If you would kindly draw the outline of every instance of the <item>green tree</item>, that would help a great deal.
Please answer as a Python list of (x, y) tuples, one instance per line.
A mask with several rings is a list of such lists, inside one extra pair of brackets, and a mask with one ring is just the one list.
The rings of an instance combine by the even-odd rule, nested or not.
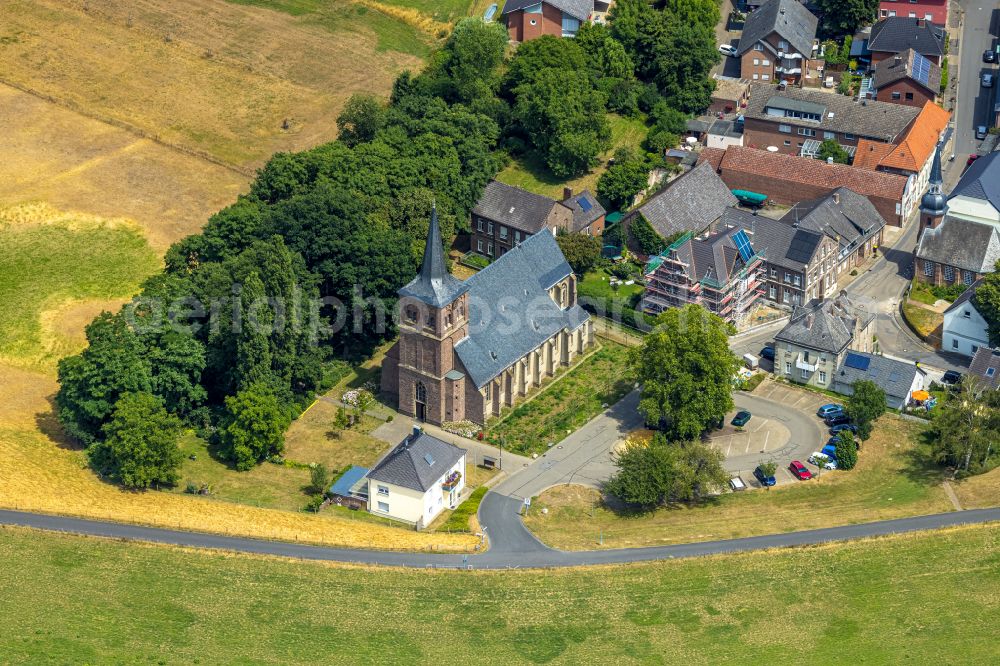
[(886, 398), (884, 390), (870, 380), (863, 380), (853, 383), (853, 394), (848, 398), (845, 411), (857, 427), (857, 437), (863, 441), (867, 441), (871, 434), (875, 422), (886, 410)]
[(66, 433), (85, 445), (90, 445), (101, 436), (103, 426), (109, 419), (119, 398), (129, 392), (150, 392), (152, 388), (152, 373), (145, 347), (140, 339), (128, 325), (124, 316), (104, 312), (85, 328), (89, 346), (80, 354), (62, 359), (57, 367), (60, 388), (55, 397), (57, 415)]
[(695, 502), (725, 484), (729, 476), (722, 467), (723, 456), (719, 450), (697, 442), (670, 444), (660, 433), (648, 444), (630, 444), (613, 458), (618, 471), (604, 486), (604, 491), (630, 506), (645, 510), (651, 509), (669, 502)]
[(561, 233), (557, 235), (556, 240), (566, 260), (577, 275), (583, 275), (594, 268), (600, 258), (602, 247), (599, 239), (584, 233)]
[(1000, 347), (1000, 260), (994, 267), (994, 271), (985, 276), (972, 297), (973, 303), (978, 311), (986, 321), (988, 326), (988, 334), (991, 347)]
[(823, 17), (823, 28), (826, 33), (833, 36), (848, 35), (853, 35), (859, 28), (875, 19), (880, 0), (817, 0), (817, 5), (820, 9)]
[(127, 393), (116, 402), (111, 419), (103, 428), (105, 439), (90, 446), (87, 451), (92, 466), (102, 474), (117, 480), (126, 488), (143, 489), (158, 485), (175, 485), (178, 479), (178, 470), (182, 461), (182, 455), (177, 445), (181, 424), (175, 416), (168, 414), (159, 398), (148, 393)]
[(639, 408), (649, 424), (660, 424), (669, 441), (686, 441), (695, 439), (711, 425), (719, 422), (732, 407), (733, 379), (740, 365), (739, 361), (729, 348), (728, 336), (733, 330), (729, 324), (699, 306), (691, 304), (680, 308), (670, 308), (657, 317), (654, 330), (645, 337), (640, 347), (630, 350), (629, 364), (643, 387)]
[(354, 94), (349, 98), (337, 119), (338, 135), (339, 140), (350, 146), (371, 141), (386, 122), (386, 112), (384, 102), (375, 96), (366, 94)]
[(837, 468), (843, 470), (849, 470), (854, 468), (857, 462), (858, 454), (858, 445), (854, 438), (853, 434), (848, 430), (844, 430), (839, 433), (835, 446), (835, 453), (837, 460)]
[(619, 160), (616, 155), (616, 160), (599, 178), (597, 184), (597, 195), (612, 207), (618, 209), (628, 208), (637, 194), (645, 189), (648, 183), (649, 173), (649, 168), (645, 161), (636, 157), (631, 157)]
[(253, 384), (225, 400), (228, 422), (221, 434), (225, 452), (238, 470), (248, 470), (265, 458), (281, 453), (284, 448), (284, 432), (290, 423), (289, 414), (281, 406), (271, 387), (263, 384)]
[(835, 163), (848, 164), (850, 160), (850, 157), (846, 150), (845, 151), (835, 139), (826, 139), (821, 143), (817, 153), (817, 158), (825, 161), (832, 157)]
[(323, 495), (328, 491), (331, 481), (330, 474), (325, 465), (319, 463), (310, 467), (310, 489), (313, 494), (318, 494)]
[[(774, 477), (777, 470), (777, 463), (773, 460), (760, 462), (758, 466), (765, 478)], [(768, 489), (772, 486), (764, 486)]]
[(278, 385), (272, 371), (272, 361), (269, 338), (274, 326), (273, 313), (267, 303), (263, 283), (255, 271), (244, 280), (241, 296), (242, 316), (236, 341), (236, 358), (235, 373), (237, 390), (247, 387), (255, 383)]
[(962, 381), (957, 395), (952, 396), (941, 405), (928, 433), (928, 437), (935, 460), (939, 463), (954, 468), (956, 475), (977, 474), (990, 469), (997, 450), (995, 443), (1000, 437), (1000, 398), (997, 391), (987, 390), (977, 381), (967, 375)]
[(206, 363), (205, 347), (191, 335), (177, 331), (169, 331), (160, 337), (155, 346), (150, 347), (149, 356), (152, 373), (152, 392), (163, 400), (171, 413), (185, 417), (205, 403), (207, 393), (201, 382)]
[(464, 18), (456, 24), (444, 47), (436, 55), (426, 74), (432, 81), (435, 92), (450, 102), (470, 103), (478, 99), (495, 95), (500, 83), (499, 71), (502, 64), (509, 37), (506, 28), (499, 22), (485, 22), (478, 18)]

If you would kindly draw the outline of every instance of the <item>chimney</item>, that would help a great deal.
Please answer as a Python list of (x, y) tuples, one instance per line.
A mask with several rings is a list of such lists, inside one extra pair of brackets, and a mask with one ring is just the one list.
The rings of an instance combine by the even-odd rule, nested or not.
[(902, 63), (902, 58), (900, 54), (896, 54), (894, 57), (894, 63), (896, 67)]
[(832, 196), (833, 200), (835, 204), (839, 204), (840, 202), (840, 196), (839, 192), (834, 192)]
[(831, 157), (827, 157), (826, 162), (828, 164), (834, 164), (834, 159), (831, 155)]
[(563, 199), (564, 201), (570, 199), (573, 195), (573, 189), (570, 187), (564, 187), (563, 190)]
[(414, 439), (418, 437), (422, 434), (422, 427), (418, 424), (413, 424), (412, 433), (412, 438)]
[(806, 316), (805, 320), (805, 324), (806, 328), (811, 330), (813, 324), (814, 318), (813, 313), (812, 315), (811, 313)]

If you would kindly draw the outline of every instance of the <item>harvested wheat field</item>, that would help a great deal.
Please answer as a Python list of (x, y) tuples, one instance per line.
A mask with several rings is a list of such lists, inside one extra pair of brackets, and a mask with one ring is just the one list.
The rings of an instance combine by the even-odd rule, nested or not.
[(135, 133), (244, 169), (261, 165), (275, 151), (304, 149), (336, 137), (335, 119), (347, 98), (355, 92), (387, 94), (396, 75), (405, 68), (418, 68), (433, 39), (419, 28), (354, 2), (331, 3), (326, 13), (297, 15), (217, 0), (168, 1), (158, 0), (63, 2), (56, 0), (15, 0), (0, 4), (0, 79), (84, 114), (129, 128)]

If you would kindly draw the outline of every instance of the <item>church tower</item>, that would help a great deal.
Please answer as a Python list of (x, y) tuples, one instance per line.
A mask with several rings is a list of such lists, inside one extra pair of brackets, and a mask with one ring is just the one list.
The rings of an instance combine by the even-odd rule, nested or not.
[(940, 225), (948, 211), (947, 200), (943, 192), (943, 184), (940, 145), (936, 150), (934, 155), (928, 190), (922, 197), (920, 208), (922, 228), (936, 228)]
[(465, 419), (464, 399), (466, 376), (455, 365), (454, 346), (468, 335), (468, 285), (448, 273), (445, 263), (436, 206), (432, 211), (422, 266), (417, 276), (399, 291), (398, 399), (400, 412), (434, 424)]

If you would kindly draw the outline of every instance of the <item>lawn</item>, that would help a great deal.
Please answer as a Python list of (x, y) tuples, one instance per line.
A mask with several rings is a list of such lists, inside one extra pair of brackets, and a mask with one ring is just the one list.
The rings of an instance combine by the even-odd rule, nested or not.
[(941, 326), (943, 322), (943, 315), (937, 313), (907, 299), (903, 304), (902, 309), (903, 316), (910, 326), (921, 338), (926, 339), (932, 336)]
[(610, 285), (610, 274), (603, 269), (588, 272), (579, 284), (578, 291), (581, 297), (586, 296), (601, 299), (609, 298), (620, 299), (625, 307), (636, 308), (645, 288), (640, 282), (630, 285), (620, 284), (617, 290)]
[[(945, 474), (928, 458), (927, 451), (918, 441), (923, 425), (887, 414), (880, 420), (871, 439), (864, 444), (856, 469), (849, 471), (826, 471), (817, 479), (783, 485), (770, 489), (724, 494), (694, 507), (671, 507), (640, 515), (620, 515), (603, 506), (596, 491), (578, 486), (562, 486), (548, 490), (537, 499), (526, 522), (530, 529), (547, 544), (562, 549), (619, 548), (732, 538), (848, 524), (953, 510), (940, 484)], [(547, 516), (535, 507), (549, 509)], [(598, 544), (603, 531), (603, 544)]]
[(458, 654), (465, 663), (668, 663), (707, 664), (757, 662), (764, 654), (771, 663), (995, 663), (1000, 657), (995, 629), (1000, 578), (1000, 526), (985, 525), (818, 547), (609, 567), (547, 571), (445, 571), (364, 568), (186, 550), (15, 529), (0, 529), (1, 653), (5, 662), (214, 664), (238, 662), (267, 664), (452, 663)]
[(595, 193), (597, 180), (606, 169), (606, 162), (614, 153), (617, 148), (625, 146), (639, 148), (648, 130), (644, 118), (627, 118), (613, 114), (609, 114), (612, 137), (612, 147), (600, 157), (600, 164), (589, 172), (574, 179), (564, 180), (555, 177), (542, 162), (531, 157), (513, 160), (511, 164), (497, 175), (497, 180), (533, 192), (556, 199), (562, 199), (563, 187), (571, 187), (575, 193), (587, 189)]
[(491, 422), (487, 427), (487, 438), (493, 442), (503, 441), (504, 448), (520, 454), (545, 451), (547, 443), (560, 441), (570, 432), (580, 427), (608, 406), (616, 402), (632, 389), (633, 382), (626, 366), (627, 347), (609, 340), (601, 339), (599, 348), (575, 366), (557, 376), (534, 397), (501, 415), (499, 422)]
[(106, 220), (83, 215), (61, 213), (39, 204), (0, 209), (0, 359), (23, 366), (53, 369), (58, 358), (79, 351), (84, 342), (80, 329), (72, 325), (81, 306), (84, 318), (98, 314), (102, 306), (117, 311), (120, 299), (129, 297), (137, 290), (140, 282), (159, 268), (161, 262), (135, 225), (122, 220)]

